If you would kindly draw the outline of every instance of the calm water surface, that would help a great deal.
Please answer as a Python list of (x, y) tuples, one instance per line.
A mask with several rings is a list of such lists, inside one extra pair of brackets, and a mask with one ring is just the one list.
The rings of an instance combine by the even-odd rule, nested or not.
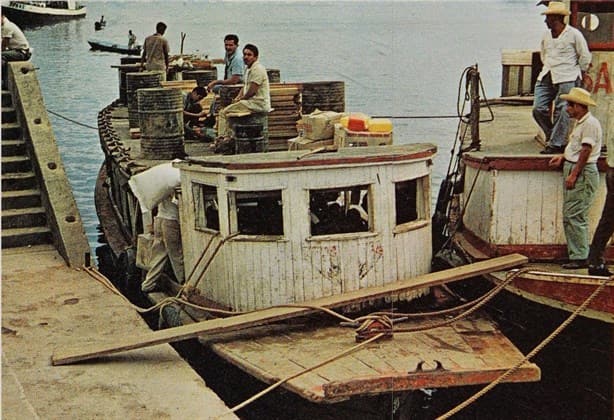
[[(223, 36), (227, 33), (238, 33), (241, 44), (252, 43), (259, 47), (263, 64), (267, 67), (280, 69), (282, 81), (345, 80), (347, 110), (383, 116), (455, 115), (459, 78), (464, 67), (479, 63), (488, 96), (497, 96), (500, 90), (501, 48), (534, 48), (543, 30), (542, 18), (534, 1), (522, 1), (314, 2), (132, 2), (88, 2), (88, 18), (24, 31), (34, 49), (33, 58), (48, 109), (88, 126), (96, 127), (97, 112), (118, 97), (118, 75), (111, 65), (119, 64), (119, 54), (89, 51), (88, 38), (99, 38), (127, 44), (127, 32), (131, 28), (140, 42), (154, 31), (156, 22), (163, 20), (168, 24), (166, 36), (170, 43), (172, 53), (180, 53), (181, 32), (186, 33), (184, 53), (199, 52), (214, 57), (223, 57)], [(86, 229), (91, 246), (95, 248), (97, 238), (93, 191), (96, 174), (103, 160), (96, 131), (51, 115), (52, 124)], [(445, 171), (457, 123), (451, 119), (394, 119), (396, 142), (428, 141), (439, 145), (433, 180), (435, 191)], [(94, 31), (94, 23), (103, 14), (108, 25), (101, 31)]]
[[(501, 49), (536, 49), (545, 27), (535, 0), (433, 1), (397, 2), (210, 2), (190, 1), (89, 2), (87, 19), (24, 31), (34, 50), (33, 59), (48, 109), (83, 125), (50, 115), (52, 124), (86, 229), (91, 246), (96, 247), (98, 235), (93, 195), (96, 176), (103, 159), (96, 129), (97, 112), (118, 97), (118, 75), (111, 65), (119, 64), (120, 55), (89, 51), (87, 38), (100, 38), (126, 44), (128, 30), (132, 29), (140, 42), (154, 31), (156, 22), (162, 20), (169, 24), (166, 35), (173, 54), (179, 53), (182, 32), (186, 34), (184, 53), (199, 52), (214, 57), (223, 57), (223, 38), (226, 33), (238, 33), (241, 44), (252, 43), (260, 47), (262, 63), (267, 67), (280, 69), (282, 81), (345, 80), (347, 110), (382, 116), (436, 116), (456, 114), (459, 79), (464, 67), (478, 63), (487, 95), (494, 98), (501, 93)], [(519, 385), (506, 388), (506, 392), (493, 394), (458, 418), (571, 418), (599, 419), (608, 417), (607, 393), (601, 395), (603, 387), (592, 389), (590, 372), (581, 364), (605, 357), (601, 352), (591, 353), (578, 366), (571, 363), (572, 338), (537, 363), (551, 368), (543, 372), (546, 385)], [(437, 190), (446, 169), (458, 122), (452, 119), (394, 119), (395, 142), (433, 142), (440, 148), (434, 165), (433, 192)], [(105, 15), (107, 26), (103, 31), (94, 32), (94, 22)], [(573, 389), (576, 378), (587, 379)], [(553, 376), (552, 372), (568, 372), (567, 376)], [(523, 351), (528, 352), (534, 344), (527, 343)], [(584, 391), (580, 400), (574, 397)]]

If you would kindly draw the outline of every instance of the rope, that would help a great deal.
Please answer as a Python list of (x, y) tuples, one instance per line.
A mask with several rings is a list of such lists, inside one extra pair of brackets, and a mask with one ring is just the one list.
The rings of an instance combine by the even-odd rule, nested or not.
[(444, 420), (449, 418), (456, 414), (471, 404), (484, 395), (515, 372), (521, 365), (527, 362), (548, 344), (557, 336), (582, 312), (583, 312), (590, 303), (604, 288), (609, 282), (614, 281), (614, 276), (613, 276), (602, 281), (592, 294), (558, 327), (545, 339), (515, 365), (481, 390), (457, 406), (437, 418), (437, 420)]
[(348, 355), (377, 340), (384, 336), (386, 334), (381, 333), (346, 350), (326, 360), (292, 375), (288, 376), (285, 378), (281, 379), (260, 392), (234, 407), (227, 412), (217, 417), (218, 418), (231, 414), (246, 406), (275, 389), (282, 385), (282, 384), (305, 374)]
[(93, 126), (88, 125), (69, 118), (62, 115), (51, 110), (47, 109), (47, 112), (58, 117), (83, 127), (95, 130), (98, 130), (98, 128)]

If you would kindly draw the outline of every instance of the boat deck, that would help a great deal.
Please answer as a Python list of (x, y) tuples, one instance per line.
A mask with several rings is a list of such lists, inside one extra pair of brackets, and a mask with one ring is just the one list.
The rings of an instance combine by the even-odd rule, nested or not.
[[(395, 333), (393, 338), (371, 343), (351, 354), (290, 380), (284, 387), (313, 402), (326, 403), (338, 402), (357, 395), (371, 395), (420, 389), (485, 384), (494, 380), (524, 357), (498, 329), (494, 322), (481, 315), (459, 321), (450, 325), (418, 332)], [(271, 383), (294, 375), (334, 357), (356, 345), (353, 329), (330, 325), (325, 325), (293, 331), (278, 332), (273, 335), (240, 338), (229, 341), (212, 343), (212, 349), (219, 355), (264, 382)], [(540, 380), (540, 369), (534, 363), (526, 363), (505, 381), (512, 382), (530, 382)], [(426, 326), (434, 321), (420, 320), (402, 324), (397, 328)], [(441, 362), (441, 368), (436, 368), (437, 362)]]

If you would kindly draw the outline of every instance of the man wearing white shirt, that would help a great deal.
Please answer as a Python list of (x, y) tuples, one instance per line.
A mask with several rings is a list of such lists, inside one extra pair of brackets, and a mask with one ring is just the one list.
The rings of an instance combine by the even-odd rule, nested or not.
[[(541, 43), (541, 49), (540, 53), (543, 67), (537, 79), (534, 95), (533, 116), (537, 123), (544, 132), (548, 143), (542, 154), (555, 154), (562, 153), (565, 147), (569, 126), (569, 118), (565, 110), (565, 101), (561, 99), (560, 95), (568, 93), (574, 87), (581, 86), (591, 61), (591, 55), (586, 41), (580, 31), (564, 22), (565, 17), (571, 15), (564, 3), (556, 1), (550, 1), (547, 10), (541, 14), (546, 16), (545, 22), (549, 30), (545, 33)], [(554, 116), (551, 108), (554, 101)]]
[(5, 86), (7, 79), (7, 62), (14, 61), (25, 61), (30, 59), (31, 55), (29, 43), (20, 28), (15, 24), (7, 19), (2, 12), (2, 23), (1, 27), (2, 45), (2, 81)]

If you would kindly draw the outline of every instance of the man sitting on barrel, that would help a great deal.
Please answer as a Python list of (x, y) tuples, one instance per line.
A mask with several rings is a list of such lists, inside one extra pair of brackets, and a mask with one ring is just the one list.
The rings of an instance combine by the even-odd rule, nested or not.
[(245, 81), (244, 86), (232, 103), (219, 112), (218, 126), (222, 135), (216, 139), (215, 146), (216, 152), (223, 152), (227, 149), (232, 149), (232, 128), (228, 123), (228, 118), (258, 114), (266, 114), (271, 110), (269, 85), (268, 76), (265, 67), (258, 61), (259, 55), (258, 48), (252, 44), (246, 44), (243, 49), (243, 59), (246, 66), (243, 80)]

